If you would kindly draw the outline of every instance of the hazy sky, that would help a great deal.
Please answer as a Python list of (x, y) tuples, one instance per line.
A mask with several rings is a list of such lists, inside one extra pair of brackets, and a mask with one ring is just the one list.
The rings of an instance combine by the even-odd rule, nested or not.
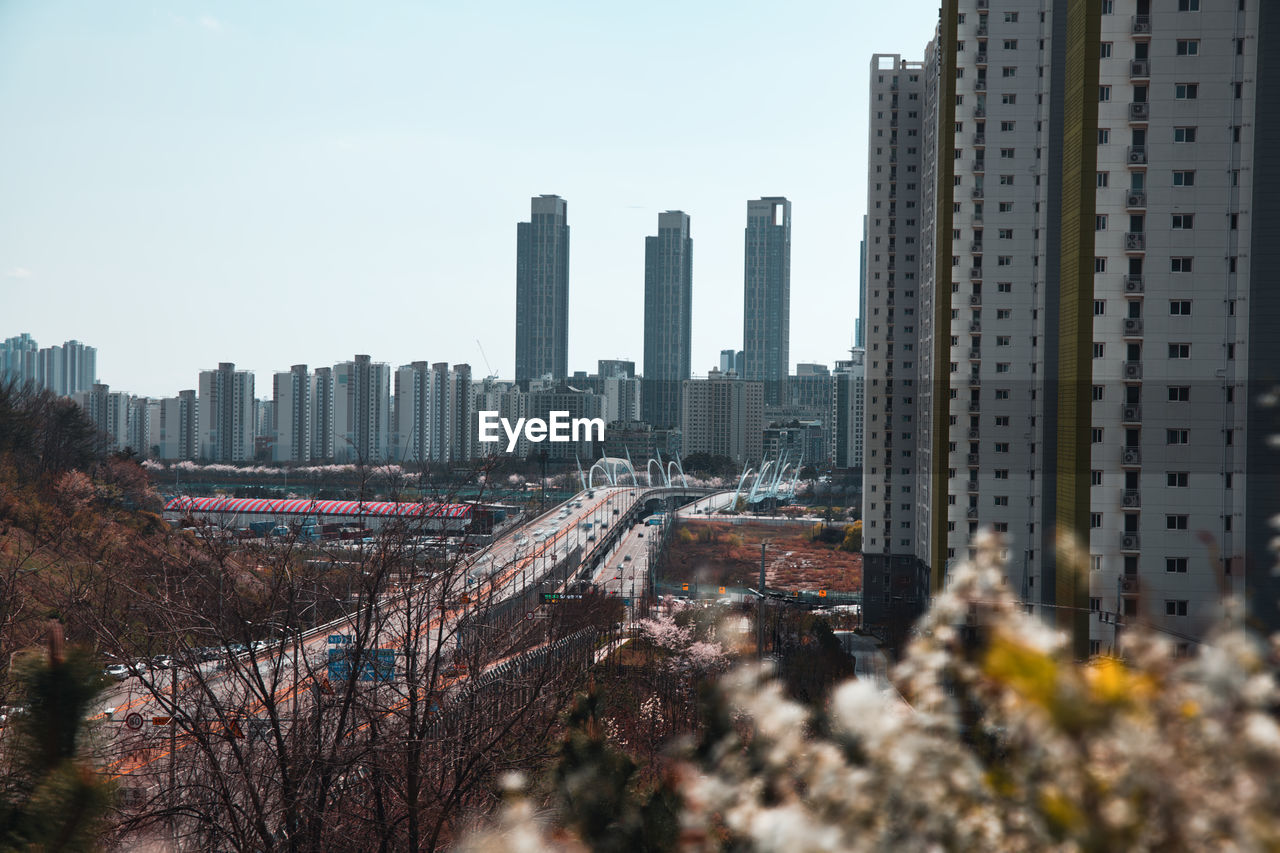
[(73, 337), (98, 347), (98, 376), (116, 389), (158, 397), (196, 386), (197, 371), (227, 360), (258, 372), (257, 396), (270, 396), (270, 373), (296, 363), (331, 364), (361, 352), (395, 365), (415, 360), (470, 362), (477, 376), (487, 373), (478, 338), (496, 374), (513, 377), (516, 222), (528, 218), (530, 196), (551, 192), (567, 198), (571, 230), (570, 369), (593, 369), (597, 358), (643, 359), (643, 244), (664, 209), (689, 212), (694, 242), (693, 368), (704, 374), (724, 347), (741, 347), (745, 202), (766, 194), (793, 200), (792, 361), (833, 362), (852, 344), (861, 215), (865, 207), (867, 68), (875, 50), (919, 57), (936, 21), (937, 0), (783, 2), (390, 2), (362, 3), (0, 0), (0, 338), (28, 331), (45, 347)]

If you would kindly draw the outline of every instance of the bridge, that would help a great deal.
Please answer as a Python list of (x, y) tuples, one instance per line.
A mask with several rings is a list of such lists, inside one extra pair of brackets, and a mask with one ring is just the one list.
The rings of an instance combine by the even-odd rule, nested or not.
[[(450, 658), (486, 638), (517, 638), (550, 617), (557, 598), (591, 586), (621, 600), (627, 621), (644, 614), (654, 592), (649, 560), (682, 504), (727, 504), (732, 493), (687, 485), (682, 475), (654, 486), (590, 485), (557, 507), (507, 527), (484, 549), (455, 556), (461, 562), (458, 571), (418, 579), (323, 625), (276, 627), (240, 646), (223, 636), (215, 660), (202, 661), (191, 631), (186, 642), (164, 650), (177, 664), (162, 671), (134, 665), (129, 675), (105, 695), (97, 720), (109, 774), (139, 802), (152, 801), (182, 782), (175, 768), (181, 755), (209, 761), (221, 753), (202, 745), (210, 738), (228, 738), (318, 717), (336, 672), (354, 685), (370, 673), (373, 691), (384, 677), (396, 679), (406, 655)], [(441, 684), (440, 705), (459, 691), (493, 690), (513, 668), (540, 666), (562, 654), (575, 661), (593, 648), (594, 640), (579, 633), (567, 638), (547, 637), (524, 653), (452, 675)], [(333, 653), (355, 637), (367, 659), (341, 662), (345, 669), (333, 670)], [(376, 512), (430, 529), (419, 513), (378, 506)], [(191, 504), (210, 523), (196, 534), (217, 536), (217, 508)], [(226, 506), (225, 524), (242, 519), (245, 507)], [(396, 535), (395, 526), (382, 526), (372, 547)], [(319, 547), (298, 542), (280, 542), (282, 548)], [(344, 543), (357, 555), (358, 543)]]

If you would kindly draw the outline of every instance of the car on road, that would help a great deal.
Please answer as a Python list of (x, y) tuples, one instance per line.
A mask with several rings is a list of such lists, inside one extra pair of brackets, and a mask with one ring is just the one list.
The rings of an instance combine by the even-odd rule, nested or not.
[(150, 663), (151, 669), (166, 670), (174, 666), (174, 661), (170, 656), (162, 654), (151, 657)]
[(104, 675), (113, 678), (118, 681), (122, 681), (129, 677), (130, 673), (130, 669), (126, 665), (117, 663), (107, 666), (103, 671)]
[(632, 555), (628, 554), (624, 556), (624, 562), (628, 562), (632, 560)]

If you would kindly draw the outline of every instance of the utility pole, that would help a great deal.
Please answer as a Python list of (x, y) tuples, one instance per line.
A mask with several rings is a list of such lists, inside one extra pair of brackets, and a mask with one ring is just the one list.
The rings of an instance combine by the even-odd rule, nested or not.
[(764, 649), (764, 618), (766, 575), (766, 553), (768, 542), (764, 540), (761, 544), (761, 556), (758, 588), (759, 594), (757, 612), (757, 657), (762, 660)]

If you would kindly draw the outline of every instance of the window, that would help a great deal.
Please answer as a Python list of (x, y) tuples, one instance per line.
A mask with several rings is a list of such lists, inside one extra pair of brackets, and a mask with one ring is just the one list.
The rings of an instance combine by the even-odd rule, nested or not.
[(1166, 429), (1166, 445), (1184, 445), (1189, 444), (1189, 429)]
[(1013, 12), (1006, 11), (1004, 14), (1004, 23), (1015, 23), (1018, 21), (1019, 13), (1015, 11)]
[(1173, 172), (1173, 187), (1189, 187), (1195, 185), (1195, 170), (1179, 170)]
[(1171, 616), (1186, 616), (1188, 612), (1188, 600), (1166, 600), (1166, 615)]
[(1097, 172), (1096, 177), (1096, 184), (1098, 188), (1105, 188), (1109, 186), (1109, 172)]
[(1102, 527), (1103, 523), (1103, 517), (1101, 513), (1090, 513), (1090, 525), (1091, 529), (1098, 529)]
[(1014, 185), (1014, 175), (1003, 175), (1003, 174), (999, 176), (999, 186), (1010, 186)]
[(1003, 49), (1008, 50), (1016, 50), (1018, 43), (1016, 39), (1004, 39), (1003, 42)]
[(1171, 514), (1166, 516), (1166, 529), (1171, 530), (1188, 530), (1188, 520), (1189, 516), (1184, 514)]
[(998, 479), (1009, 480), (1009, 469), (995, 469), (994, 474), (994, 479)]
[(1099, 102), (1111, 102), (1112, 87), (1109, 85), (1101, 85), (1099, 88)]
[(1100, 342), (1095, 342), (1093, 345), (1093, 359), (1100, 359), (1105, 358), (1105, 344)]
[(1001, 148), (1000, 151), (1000, 158), (1005, 159), (1014, 159), (1015, 155), (1015, 149), (1011, 148)]
[(1176, 55), (1181, 56), (1198, 56), (1199, 40), (1193, 39), (1179, 39), (1176, 43)]
[(1102, 5), (1102, 14), (1114, 14), (1114, 0), (1103, 0)]
[(1105, 390), (1105, 386), (1101, 385), (1093, 385), (1091, 391), (1092, 401), (1099, 402), (1104, 400)]
[(1005, 442), (998, 442), (994, 444), (994, 449), (996, 453), (1009, 453), (1009, 443)]
[(1178, 11), (1200, 11), (1200, 0), (1178, 0)]
[(1095, 216), (1095, 231), (1104, 231), (1107, 229), (1108, 217), (1106, 214), (1100, 214)]
[(1112, 56), (1113, 45), (1109, 42), (1102, 42), (1100, 46), (1100, 58), (1104, 59)]
[(998, 239), (1013, 239), (1013, 229), (998, 229)]
[(1166, 472), (1166, 486), (1170, 488), (1189, 488), (1189, 472)]
[(1101, 486), (1103, 479), (1103, 472), (1100, 470), (1091, 470), (1090, 477), (1091, 486)]
[(1002, 78), (1012, 78), (1016, 76), (1016, 67), (1002, 67)]
[(1175, 230), (1192, 230), (1194, 223), (1194, 214), (1173, 214), (1171, 227)]
[(1189, 398), (1190, 386), (1168, 386), (1168, 402), (1189, 402)]
[(997, 320), (1011, 319), (1011, 309), (997, 309)]
[(1110, 132), (1109, 129), (1101, 128), (1098, 131), (1098, 144), (1101, 145), (1109, 144), (1109, 136)]
[(1106, 273), (1106, 265), (1107, 259), (1104, 257), (1095, 257), (1094, 267), (1095, 265), (1095, 273)]
[(1010, 393), (1008, 389), (996, 389), (995, 394), (995, 400), (1006, 400), (1010, 399)]
[(1013, 211), (1014, 207), (1014, 202), (998, 202), (998, 212), (1005, 213)]
[(1012, 282), (997, 282), (997, 291), (1001, 293), (1012, 293)]
[(1191, 307), (1192, 304), (1190, 300), (1170, 300), (1170, 315), (1189, 316), (1192, 314)]
[(1009, 500), (1008, 496), (998, 496), (993, 496), (993, 505), (1000, 507), (1005, 507), (1009, 506)]
[(1170, 343), (1168, 346), (1168, 357), (1171, 359), (1190, 359), (1190, 343)]
[(1102, 444), (1104, 440), (1104, 429), (1097, 427), (1093, 427), (1091, 430), (1091, 444)]
[(1016, 94), (1009, 93), (1005, 93), (1001, 95), (1003, 105), (1012, 105), (1016, 104)]
[(1192, 258), (1188, 257), (1173, 257), (1171, 260), (1171, 272), (1178, 273), (1188, 273), (1192, 271)]
[(1171, 573), (1187, 573), (1188, 559), (1180, 556), (1180, 558), (1166, 558), (1166, 572)]
[(1010, 266), (1012, 265), (1012, 256), (997, 256), (997, 265), (1001, 267)]
[(1194, 83), (1180, 83), (1175, 85), (1175, 99), (1184, 100), (1196, 99), (1198, 91), (1198, 84)]
[(1094, 316), (1103, 316), (1105, 313), (1105, 300), (1094, 300), (1093, 305), (1093, 312)]
[(1000, 130), (1003, 132), (1010, 132), (1014, 131), (1017, 122), (1011, 121), (1002, 121), (1000, 124)]
[(1011, 363), (996, 363), (996, 373), (1006, 373), (1010, 372)]
[(1174, 143), (1195, 143), (1197, 127), (1174, 127)]

